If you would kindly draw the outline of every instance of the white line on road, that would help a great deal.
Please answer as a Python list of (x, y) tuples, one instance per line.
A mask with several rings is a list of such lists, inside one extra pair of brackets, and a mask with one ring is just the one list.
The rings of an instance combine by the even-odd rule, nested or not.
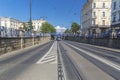
[(36, 64), (38, 64), (50, 53), (55, 43), (53, 43), (53, 44), (49, 50), (41, 59), (36, 62)]
[(120, 65), (117, 65), (110, 61), (106, 59), (100, 57), (96, 55), (94, 55), (94, 54), (84, 50), (72, 45), (65, 42), (64, 43), (66, 44), (84, 53), (92, 57), (97, 60), (99, 60), (99, 61), (104, 63), (111, 67), (113, 67), (113, 68), (118, 70), (119, 72), (120, 70)]
[(57, 61), (57, 49), (56, 45), (57, 47), (57, 42), (54, 42), (50, 49), (49, 50), (40, 60), (36, 62), (36, 64), (40, 64), (49, 63), (50, 64), (57, 63), (56, 59)]

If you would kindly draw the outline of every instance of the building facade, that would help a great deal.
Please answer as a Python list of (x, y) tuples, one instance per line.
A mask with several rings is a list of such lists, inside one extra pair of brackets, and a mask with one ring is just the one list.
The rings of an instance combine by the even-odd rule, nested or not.
[(47, 21), (45, 20), (39, 19), (41, 20), (32, 20), (32, 24), (34, 29), (34, 31), (39, 32), (40, 32), (40, 29), (42, 25), (42, 23), (45, 23)]
[(111, 15), (112, 19), (111, 22), (111, 26), (112, 28), (116, 28), (120, 29), (120, 0), (112, 0), (112, 7), (111, 5), (112, 10)]
[(22, 25), (20, 21), (12, 18), (6, 17), (1, 17), (0, 20), (0, 27), (1, 33), (1, 37), (14, 37), (18, 36), (18, 30)]
[(83, 31), (82, 29), (84, 35), (88, 36), (88, 34), (98, 34), (105, 31), (109, 28), (110, 28), (111, 20), (111, 4), (112, 0), (87, 0), (87, 1), (84, 5), (82, 9), (82, 25)]
[[(20, 33), (19, 33), (21, 29), (24, 30), (24, 36), (27, 37), (31, 37), (32, 32), (28, 30), (29, 26), (29, 22), (22, 22), (13, 18), (7, 17), (1, 17), (0, 20), (0, 37), (15, 37), (20, 36)], [(47, 22), (45, 20), (41, 19), (39, 20), (32, 20), (32, 22), (33, 30), (34, 30), (36, 35), (40, 35), (40, 29), (42, 25), (42, 23)]]

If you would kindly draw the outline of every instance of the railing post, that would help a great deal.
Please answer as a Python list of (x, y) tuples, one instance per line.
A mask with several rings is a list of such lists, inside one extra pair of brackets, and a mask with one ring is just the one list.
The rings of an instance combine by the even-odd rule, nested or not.
[(32, 32), (32, 44), (35, 45), (35, 43), (34, 32)]
[(20, 30), (20, 40), (21, 38), (20, 43), (21, 49), (23, 49), (23, 32), (24, 31)]

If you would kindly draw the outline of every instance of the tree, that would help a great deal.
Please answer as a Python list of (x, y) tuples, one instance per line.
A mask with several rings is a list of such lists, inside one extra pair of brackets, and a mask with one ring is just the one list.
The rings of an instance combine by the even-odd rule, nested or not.
[(24, 22), (23, 25), (23, 30), (28, 31), (28, 28)]
[(28, 30), (31, 31), (33, 30), (32, 21), (29, 21), (28, 24), (29, 25)]
[(22, 29), (25, 31), (33, 31), (33, 28), (32, 23), (28, 22), (29, 23), (22, 23), (23, 27)]
[(42, 24), (41, 28), (41, 32), (44, 33), (55, 33), (56, 32), (56, 28), (55, 30), (54, 26), (47, 22), (46, 22)]
[(71, 33), (71, 30), (70, 29), (66, 29), (65, 32), (66, 33)]
[(71, 26), (71, 30), (73, 33), (77, 33), (80, 29), (80, 25), (75, 22), (73, 22)]

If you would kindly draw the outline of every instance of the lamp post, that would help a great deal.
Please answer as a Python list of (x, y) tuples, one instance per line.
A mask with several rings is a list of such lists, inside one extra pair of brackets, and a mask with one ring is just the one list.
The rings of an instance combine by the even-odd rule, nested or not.
[(28, 29), (32, 30), (32, 0), (30, 0), (30, 14), (29, 25), (30, 28)]

